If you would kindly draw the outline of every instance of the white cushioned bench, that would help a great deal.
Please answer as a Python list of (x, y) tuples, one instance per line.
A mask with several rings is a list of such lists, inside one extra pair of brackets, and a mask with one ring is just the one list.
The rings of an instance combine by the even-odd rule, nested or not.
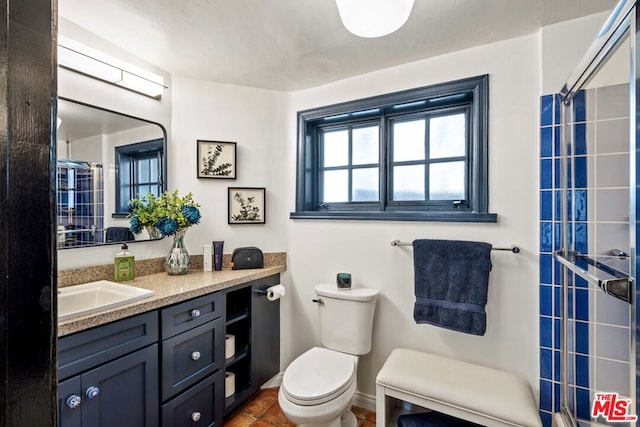
[(518, 376), (507, 372), (414, 350), (398, 348), (391, 353), (376, 377), (376, 427), (389, 427), (395, 398), (438, 412), (486, 426), (517, 426), (538, 427), (542, 425), (536, 403), (529, 383)]

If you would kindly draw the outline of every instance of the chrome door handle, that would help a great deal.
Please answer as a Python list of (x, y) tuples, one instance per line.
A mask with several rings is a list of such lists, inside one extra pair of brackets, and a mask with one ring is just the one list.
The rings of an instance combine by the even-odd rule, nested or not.
[(196, 309), (192, 309), (190, 313), (191, 317), (194, 319), (200, 316), (201, 314), (200, 310)]
[(201, 413), (196, 411), (192, 413), (191, 416), (192, 421), (196, 422), (200, 420), (201, 416)]
[(197, 351), (193, 351), (190, 356), (195, 361), (199, 360), (201, 356), (201, 353)]

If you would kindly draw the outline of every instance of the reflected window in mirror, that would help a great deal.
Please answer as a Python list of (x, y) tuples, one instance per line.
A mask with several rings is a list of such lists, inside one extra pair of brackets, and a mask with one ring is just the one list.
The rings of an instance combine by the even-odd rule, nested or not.
[(115, 151), (116, 167), (116, 214), (125, 215), (130, 211), (129, 201), (145, 196), (150, 193), (157, 197), (163, 192), (163, 177), (164, 139), (158, 139), (139, 143), (116, 147)]

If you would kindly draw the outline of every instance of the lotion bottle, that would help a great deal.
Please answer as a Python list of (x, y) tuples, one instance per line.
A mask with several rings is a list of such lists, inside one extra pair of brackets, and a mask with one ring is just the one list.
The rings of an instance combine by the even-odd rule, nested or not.
[(135, 265), (134, 254), (128, 250), (128, 247), (126, 243), (122, 243), (122, 250), (115, 255), (114, 260), (114, 280), (118, 282), (125, 281), (132, 281), (135, 277)]

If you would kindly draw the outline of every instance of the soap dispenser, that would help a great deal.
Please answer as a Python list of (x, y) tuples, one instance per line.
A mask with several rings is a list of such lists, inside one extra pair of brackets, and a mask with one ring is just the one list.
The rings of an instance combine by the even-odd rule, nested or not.
[(126, 243), (122, 243), (121, 251), (116, 254), (114, 258), (114, 280), (118, 282), (123, 281), (129, 281), (135, 279), (135, 267), (134, 254), (128, 250), (128, 247)]

